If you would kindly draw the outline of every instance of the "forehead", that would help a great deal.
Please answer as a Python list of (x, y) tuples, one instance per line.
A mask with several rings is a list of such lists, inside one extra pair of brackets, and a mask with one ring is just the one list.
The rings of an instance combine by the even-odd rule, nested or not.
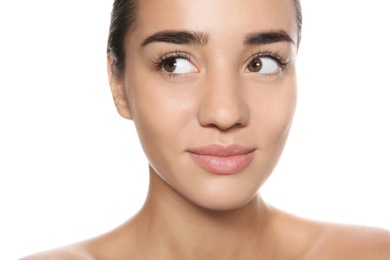
[(241, 35), (245, 35), (254, 31), (259, 31), (282, 30), (289, 34), (292, 39), (296, 42), (297, 34), (297, 28), (295, 17), (295, 11), (291, 0), (142, 0), (138, 2), (137, 22), (133, 32), (137, 34), (137, 38), (142, 38), (158, 31), (167, 30), (188, 30), (206, 32), (210, 34), (210, 40), (215, 38), (223, 40), (236, 39)]

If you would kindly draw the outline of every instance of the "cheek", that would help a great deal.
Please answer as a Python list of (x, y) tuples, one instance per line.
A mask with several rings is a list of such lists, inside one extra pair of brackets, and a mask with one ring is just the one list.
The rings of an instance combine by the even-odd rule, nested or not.
[(288, 135), (295, 111), (297, 96), (295, 77), (290, 78), (286, 78), (283, 83), (275, 87), (275, 89), (259, 96), (260, 98), (252, 101), (253, 106), (252, 110), (254, 120), (251, 121), (254, 124), (255, 136), (261, 143), (261, 148), (265, 150), (283, 148), (285, 142)]
[(196, 122), (194, 97), (188, 94), (188, 88), (186, 91), (186, 86), (168, 86), (162, 85), (162, 81), (151, 77), (141, 77), (137, 80), (133, 80), (129, 85), (129, 102), (133, 119), (144, 151), (150, 162), (154, 164), (160, 164), (173, 153), (179, 153), (186, 148), (183, 140), (188, 139), (189, 132), (183, 129), (189, 129), (189, 125)]

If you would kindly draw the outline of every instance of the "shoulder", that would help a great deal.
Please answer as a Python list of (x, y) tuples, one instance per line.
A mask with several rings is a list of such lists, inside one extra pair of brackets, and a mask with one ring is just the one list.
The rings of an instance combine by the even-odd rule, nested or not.
[(328, 258), (337, 259), (339, 258), (344, 259), (390, 259), (390, 232), (386, 230), (378, 228), (363, 226), (345, 225), (339, 224), (321, 223), (321, 233), (317, 240), (313, 245), (309, 253), (317, 259), (330, 259)]
[(284, 242), (288, 237), (293, 249), (296, 249), (300, 259), (379, 259), (390, 259), (390, 231), (378, 228), (363, 226), (330, 223), (310, 220), (295, 216), (279, 210), (275, 210), (282, 224), (278, 225), (282, 230), (278, 233), (284, 233)]
[(42, 252), (32, 255), (21, 258), (20, 260), (92, 260), (96, 259), (88, 249), (84, 246), (80, 244), (75, 244), (77, 245), (72, 245), (60, 248)]
[(133, 259), (134, 249), (131, 245), (132, 238), (127, 235), (126, 228), (121, 227), (99, 236), (95, 237), (73, 244), (63, 247), (39, 253), (22, 258), (19, 260), (87, 260), (110, 259)]

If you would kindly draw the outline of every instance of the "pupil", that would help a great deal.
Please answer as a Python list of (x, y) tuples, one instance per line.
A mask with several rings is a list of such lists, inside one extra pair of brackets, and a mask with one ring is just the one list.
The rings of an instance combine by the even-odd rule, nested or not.
[(170, 58), (172, 59), (168, 59), (164, 64), (164, 70), (168, 72), (174, 72), (174, 71), (176, 67), (176, 59), (174, 58)]
[(250, 65), (249, 71), (250, 70), (252, 72), (259, 72), (261, 70), (262, 66), (261, 60), (259, 59), (257, 59), (253, 61)]

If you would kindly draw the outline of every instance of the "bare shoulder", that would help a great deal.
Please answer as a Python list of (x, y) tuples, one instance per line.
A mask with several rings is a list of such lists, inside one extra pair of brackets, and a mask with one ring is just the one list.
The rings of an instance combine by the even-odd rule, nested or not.
[(379, 259), (390, 259), (390, 232), (383, 229), (372, 227), (348, 225), (325, 223), (321, 223), (321, 233), (316, 242), (313, 246), (310, 252), (312, 256), (316, 256), (316, 259)]
[[(273, 209), (282, 224), (278, 226), (282, 229), (278, 232), (284, 234), (284, 241), (291, 241), (291, 248), (298, 249), (298, 259), (315, 259), (319, 260), (324, 259), (390, 259), (390, 231), (373, 227), (339, 224), (317, 221), (306, 219), (275, 209)], [(286, 243), (284, 243), (284, 248), (286, 247)], [(284, 231), (289, 229), (289, 232)]]
[(33, 255), (27, 256), (19, 260), (92, 260), (96, 259), (92, 254), (87, 248), (87, 247), (82, 244), (76, 244), (72, 245), (60, 248), (42, 252)]
[(131, 235), (127, 235), (127, 229), (125, 224), (116, 229), (96, 237), (91, 238), (74, 244), (56, 249), (43, 252), (22, 258), (21, 260), (89, 260), (112, 259), (135, 259), (133, 257), (135, 250), (131, 243), (132, 239)]

